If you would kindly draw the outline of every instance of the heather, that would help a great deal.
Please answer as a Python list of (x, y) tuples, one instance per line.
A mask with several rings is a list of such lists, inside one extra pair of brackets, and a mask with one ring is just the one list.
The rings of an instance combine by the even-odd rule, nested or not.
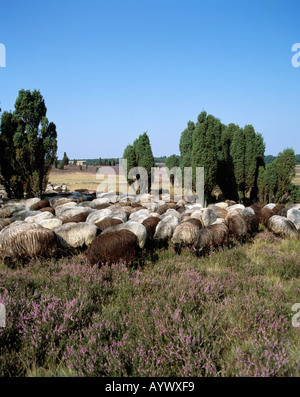
[(6, 308), (6, 328), (0, 328), (0, 376), (214, 376), (270, 376), (274, 377), (299, 376), (299, 351), (300, 333), (298, 328), (292, 326), (292, 305), (300, 300), (300, 285), (299, 240), (281, 239), (266, 231), (262, 231), (256, 237), (253, 243), (213, 253), (207, 258), (198, 258), (188, 251), (177, 256), (172, 248), (159, 250), (142, 264), (127, 266), (121, 263), (102, 266), (89, 266), (83, 253), (56, 260), (33, 259), (24, 265), (12, 268), (0, 265), (0, 303), (4, 303)]

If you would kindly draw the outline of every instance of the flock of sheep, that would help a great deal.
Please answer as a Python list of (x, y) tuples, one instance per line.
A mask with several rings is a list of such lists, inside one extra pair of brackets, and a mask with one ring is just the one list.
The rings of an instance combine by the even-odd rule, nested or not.
[(20, 261), (34, 256), (51, 257), (69, 252), (77, 248), (83, 249), (90, 264), (112, 263), (122, 261), (127, 263), (134, 262), (140, 255), (159, 247), (168, 246), (169, 242), (178, 254), (184, 249), (190, 250), (197, 255), (204, 255), (219, 247), (229, 247), (234, 244), (247, 242), (256, 234), (260, 223), (272, 232), (283, 237), (300, 238), (300, 203), (287, 206), (261, 203), (256, 203), (248, 207), (228, 200), (204, 208), (194, 201), (181, 200), (175, 203), (162, 200), (152, 201), (150, 195), (141, 196), (137, 203), (133, 197), (105, 192), (96, 196), (75, 192), (66, 196), (60, 195), (24, 200), (11, 200), (1, 206), (0, 211), (0, 259), (9, 262)]

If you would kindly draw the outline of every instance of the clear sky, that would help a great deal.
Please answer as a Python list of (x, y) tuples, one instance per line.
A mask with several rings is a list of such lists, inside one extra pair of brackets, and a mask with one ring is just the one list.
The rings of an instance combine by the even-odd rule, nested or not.
[(0, 68), (0, 98), (2, 110), (13, 110), (19, 89), (39, 89), (44, 97), (48, 111), (46, 116), (57, 125), (59, 159), (65, 150), (70, 159), (121, 157), (126, 146), (146, 130), (149, 135), (154, 156), (179, 154), (179, 139), (189, 120), (196, 121), (199, 113), (204, 110), (218, 118), (225, 124), (232, 122), (242, 126), (252, 124), (257, 132), (262, 133), (266, 144), (266, 154), (276, 155), (286, 147), (291, 147), (300, 154), (300, 69), (292, 66), (292, 45), (300, 42), (300, 1), (252, 0), (11, 0), (0, 2), (0, 42), (6, 46), (6, 68)]

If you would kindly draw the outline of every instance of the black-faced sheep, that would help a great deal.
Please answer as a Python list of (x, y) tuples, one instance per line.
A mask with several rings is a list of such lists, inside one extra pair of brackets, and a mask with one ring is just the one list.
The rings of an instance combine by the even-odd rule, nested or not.
[(197, 235), (196, 240), (192, 247), (196, 254), (205, 256), (208, 253), (214, 248), (223, 247), (228, 245), (228, 238), (229, 232), (228, 228), (224, 222), (219, 224), (214, 224), (199, 230)]
[(119, 230), (109, 231), (105, 233), (99, 235), (90, 245), (87, 250), (87, 256), (88, 262), (92, 265), (103, 263), (116, 263), (121, 261), (126, 263), (130, 263), (136, 260), (139, 254), (139, 248), (137, 243), (137, 239), (136, 235), (132, 232), (125, 229)]

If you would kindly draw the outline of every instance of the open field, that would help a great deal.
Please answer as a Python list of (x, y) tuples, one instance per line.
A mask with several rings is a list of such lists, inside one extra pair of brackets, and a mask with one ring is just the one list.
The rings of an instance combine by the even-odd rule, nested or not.
[(300, 329), (292, 325), (292, 305), (299, 301), (300, 291), (299, 240), (282, 239), (263, 231), (256, 236), (254, 243), (214, 253), (204, 259), (199, 259), (191, 253), (183, 252), (181, 256), (176, 255), (172, 248), (158, 251), (145, 261), (144, 265), (126, 266), (121, 263), (100, 268), (88, 266), (83, 252), (60, 260), (31, 260), (26, 266), (12, 269), (0, 264), (0, 286), (7, 316), (5, 328), (0, 328), (0, 376), (215, 376), (299, 376), (300, 344)]
[[(65, 183), (68, 189), (72, 190), (81, 189), (86, 189), (96, 191), (99, 185), (100, 181), (96, 177), (96, 169), (101, 167), (92, 166), (88, 166), (87, 170), (83, 164), (82, 171), (80, 171), (78, 165), (70, 165), (65, 167), (65, 169), (61, 170), (53, 168), (51, 172), (49, 177), (49, 181), (53, 184), (58, 184)], [(296, 175), (293, 181), (293, 184), (300, 185), (300, 165), (296, 165)], [(126, 186), (126, 182), (121, 170), (121, 188), (125, 191)], [(113, 166), (112, 169), (115, 170), (117, 183), (119, 183), (118, 166)], [(111, 187), (115, 186), (114, 185), (114, 179), (111, 177), (109, 177)]]

